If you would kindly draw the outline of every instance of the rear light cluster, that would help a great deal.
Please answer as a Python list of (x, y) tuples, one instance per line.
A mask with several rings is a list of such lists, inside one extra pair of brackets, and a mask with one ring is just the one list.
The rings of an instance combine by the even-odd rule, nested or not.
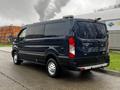
[(74, 37), (69, 37), (69, 41), (68, 39), (69, 43), (69, 58), (72, 58), (70, 59), (75, 58), (75, 41)]

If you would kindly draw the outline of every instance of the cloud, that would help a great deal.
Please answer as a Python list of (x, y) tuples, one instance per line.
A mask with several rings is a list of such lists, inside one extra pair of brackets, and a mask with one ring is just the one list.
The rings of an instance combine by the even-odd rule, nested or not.
[(66, 6), (61, 9), (61, 12), (56, 14), (55, 18), (59, 18), (65, 15), (78, 15), (88, 13), (94, 12), (92, 11), (102, 8), (107, 7), (116, 3), (116, 0), (71, 0)]
[(44, 21), (42, 20), (47, 20), (52, 18), (57, 14), (55, 13), (60, 13), (61, 12), (61, 8), (65, 6), (70, 0), (39, 0), (38, 4), (35, 6), (35, 8), (40, 17), (40, 20)]
[(40, 20), (47, 20), (53, 18), (59, 18), (65, 15), (78, 15), (91, 12), (95, 10), (100, 8), (107, 7), (107, 6), (115, 4), (115, 1), (117, 0), (0, 0), (0, 25), (12, 24), (19, 25), (23, 24), (27, 24), (39, 21)]
[[(12, 20), (14, 24), (15, 22), (17, 23), (19, 22), (27, 24), (25, 23), (31, 23), (39, 20), (39, 17), (34, 8), (34, 5), (39, 1), (37, 0), (0, 0), (0, 19), (1, 17), (3, 21), (4, 19), (4, 22), (8, 22), (7, 21), (12, 23)], [(1, 19), (0, 21), (0, 23), (2, 23)]]

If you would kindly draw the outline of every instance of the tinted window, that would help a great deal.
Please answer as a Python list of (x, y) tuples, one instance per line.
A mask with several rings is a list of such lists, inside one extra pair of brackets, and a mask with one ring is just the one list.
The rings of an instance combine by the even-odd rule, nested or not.
[(30, 26), (28, 27), (26, 32), (27, 34), (27, 36), (32, 35), (44, 35), (44, 25), (42, 25), (38, 24), (40, 25), (36, 25)]
[(107, 32), (106, 28), (104, 24), (97, 23), (85, 22), (77, 22), (74, 26), (76, 30), (76, 33), (79, 37), (84, 38), (106, 38), (104, 37), (108, 34), (106, 34)]
[(54, 23), (46, 24), (45, 29), (45, 35), (49, 36), (52, 35), (64, 35), (68, 34), (68, 33), (70, 29), (70, 23), (68, 22), (60, 22), (58, 23)]

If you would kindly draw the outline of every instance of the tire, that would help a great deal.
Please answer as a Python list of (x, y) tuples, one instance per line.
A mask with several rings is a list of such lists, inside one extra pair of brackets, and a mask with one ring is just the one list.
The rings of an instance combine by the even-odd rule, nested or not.
[(18, 59), (20, 58), (19, 57), (17, 53), (15, 52), (13, 56), (13, 63), (16, 65), (20, 65), (23, 61)]
[(50, 58), (48, 61), (46, 66), (48, 75), (53, 78), (55, 78), (59, 76), (60, 76), (60, 68), (58, 64), (55, 60), (56, 59)]

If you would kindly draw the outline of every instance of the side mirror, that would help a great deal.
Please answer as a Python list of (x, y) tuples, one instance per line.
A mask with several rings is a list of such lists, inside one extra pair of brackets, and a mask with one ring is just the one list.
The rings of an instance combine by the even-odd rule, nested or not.
[(11, 43), (15, 41), (16, 37), (10, 36), (9, 35), (8, 40), (10, 43)]

